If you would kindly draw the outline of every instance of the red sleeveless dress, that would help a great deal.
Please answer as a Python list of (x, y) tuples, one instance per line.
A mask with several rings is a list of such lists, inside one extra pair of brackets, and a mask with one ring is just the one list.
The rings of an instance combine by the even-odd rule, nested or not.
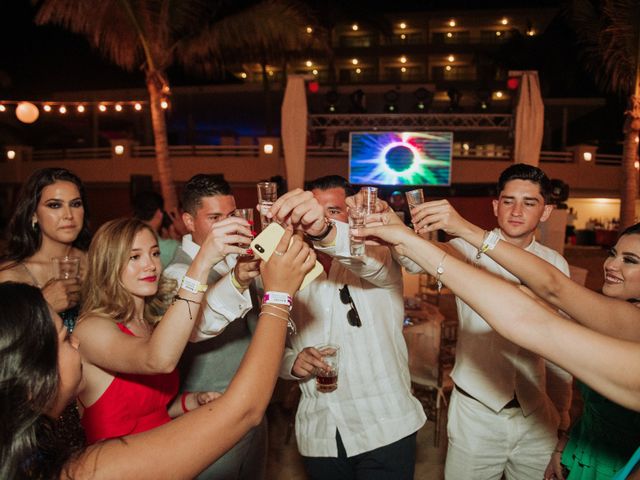
[[(94, 404), (85, 408), (81, 421), (86, 433), (87, 444), (91, 444), (103, 440), (146, 431), (164, 424), (171, 420), (167, 410), (168, 403), (177, 395), (179, 387), (179, 373), (175, 370), (171, 373), (154, 375), (117, 373), (111, 383), (102, 395)], [(122, 324), (118, 323), (120, 330), (126, 334), (133, 335), (131, 331)]]

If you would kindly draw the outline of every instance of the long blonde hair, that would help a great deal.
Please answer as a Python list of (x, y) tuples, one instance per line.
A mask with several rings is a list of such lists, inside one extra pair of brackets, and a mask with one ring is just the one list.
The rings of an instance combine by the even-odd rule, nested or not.
[[(121, 278), (128, 261), (135, 237), (140, 232), (145, 229), (156, 235), (151, 227), (138, 219), (132, 218), (122, 218), (107, 222), (100, 227), (93, 238), (88, 251), (88, 271), (83, 287), (83, 297), (84, 303), (80, 314), (80, 318), (90, 315), (96, 315), (108, 317), (119, 323), (127, 323), (135, 318), (135, 306), (132, 294), (124, 287)], [(168, 303), (169, 292), (175, 291), (175, 280), (169, 281), (161, 277), (158, 291), (155, 296), (145, 298), (144, 318), (149, 324), (154, 325), (158, 322)]]

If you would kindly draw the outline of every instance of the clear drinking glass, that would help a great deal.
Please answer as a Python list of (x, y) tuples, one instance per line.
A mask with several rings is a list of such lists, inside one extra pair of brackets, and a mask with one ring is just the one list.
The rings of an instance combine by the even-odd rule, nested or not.
[(378, 188), (376, 187), (366, 186), (361, 188), (360, 192), (362, 199), (362, 204), (365, 209), (367, 214), (375, 212), (375, 207), (378, 194)]
[(365, 252), (365, 248), (364, 239), (360, 237), (355, 237), (351, 231), (365, 226), (367, 211), (364, 206), (357, 206), (352, 208), (348, 208), (348, 217), (350, 230), (349, 234), (350, 242), (350, 254), (353, 256), (363, 256)]
[(53, 275), (53, 279), (62, 279), (79, 278), (80, 257), (65, 256), (63, 257), (52, 257)]
[[(253, 226), (254, 209), (250, 208), (239, 208), (234, 211), (233, 215), (237, 217), (243, 218), (248, 221)], [(248, 248), (251, 238), (247, 238), (247, 243), (239, 246)], [(240, 254), (239, 257), (252, 257), (252, 255), (248, 254)]]
[(424, 203), (424, 192), (422, 188), (411, 190), (405, 193), (407, 202), (410, 210), (417, 206)]
[(339, 368), (338, 369), (340, 347), (332, 344), (324, 344), (313, 347), (321, 353), (323, 362), (330, 367), (327, 369), (318, 369), (316, 372), (316, 385), (317, 391), (324, 393), (328, 393), (337, 389)]
[(264, 229), (273, 220), (265, 216), (277, 198), (277, 184), (274, 182), (261, 182), (257, 184), (258, 201), (261, 224), (261, 228)]

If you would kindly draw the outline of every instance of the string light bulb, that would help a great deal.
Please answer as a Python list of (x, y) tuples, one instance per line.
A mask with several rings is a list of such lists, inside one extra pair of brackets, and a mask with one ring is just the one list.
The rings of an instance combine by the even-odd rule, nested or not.
[(76, 107), (78, 113), (83, 113), (85, 112), (85, 108), (84, 105), (81, 104), (77, 106), (77, 109)]
[(161, 108), (163, 109), (167, 109), (169, 105), (167, 100), (162, 100), (160, 103)]
[(0, 112), (5, 112), (6, 110), (6, 109), (5, 105), (1, 104), (0, 105)]
[(137, 111), (141, 111), (142, 109), (142, 105), (139, 103), (135, 103), (134, 108)]
[(64, 114), (63, 115), (67, 113), (67, 109), (66, 106), (62, 105), (61, 105), (58, 110), (60, 114)]
[(107, 106), (103, 104), (100, 104), (98, 108), (100, 112), (106, 112), (107, 110)]

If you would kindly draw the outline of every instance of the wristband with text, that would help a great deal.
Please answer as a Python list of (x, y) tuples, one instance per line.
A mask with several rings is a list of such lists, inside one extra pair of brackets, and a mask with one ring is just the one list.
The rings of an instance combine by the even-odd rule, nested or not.
[(285, 305), (291, 308), (292, 304), (292, 297), (286, 293), (282, 292), (266, 291), (263, 297), (263, 304), (276, 304)]
[(202, 284), (198, 281), (192, 278), (185, 275), (182, 279), (180, 286), (183, 289), (189, 292), (196, 294), (206, 292), (208, 285), (206, 284)]

